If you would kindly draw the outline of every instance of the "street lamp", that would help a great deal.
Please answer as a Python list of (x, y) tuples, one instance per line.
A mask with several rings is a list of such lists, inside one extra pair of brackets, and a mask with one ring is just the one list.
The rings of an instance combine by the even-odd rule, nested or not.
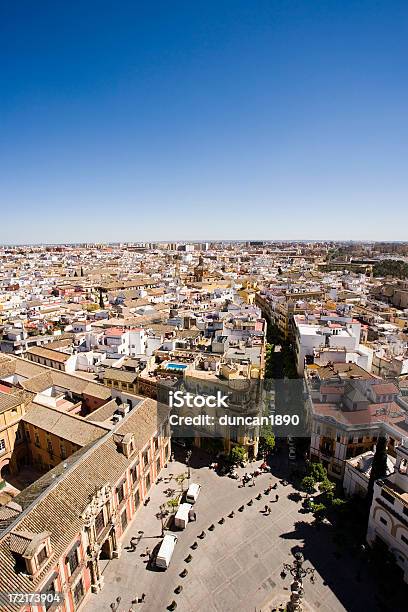
[(167, 509), (166, 504), (161, 504), (160, 506), (160, 510), (159, 514), (161, 521), (161, 532), (162, 538), (164, 535), (164, 525), (163, 520), (167, 515)]
[(293, 577), (293, 581), (291, 585), (291, 595), (290, 600), (287, 605), (287, 612), (301, 612), (303, 608), (301, 603), (304, 592), (303, 587), (303, 578), (309, 575), (312, 583), (314, 583), (315, 577), (314, 578), (315, 568), (307, 568), (303, 567), (304, 557), (301, 552), (294, 553), (294, 560), (292, 564), (286, 563), (283, 565), (283, 569), (280, 575), (282, 579), (285, 579), (288, 573)]
[(192, 453), (192, 449), (188, 450), (186, 456), (186, 460), (185, 460), (188, 470), (188, 475), (187, 473), (188, 479), (188, 484), (190, 484), (190, 460)]

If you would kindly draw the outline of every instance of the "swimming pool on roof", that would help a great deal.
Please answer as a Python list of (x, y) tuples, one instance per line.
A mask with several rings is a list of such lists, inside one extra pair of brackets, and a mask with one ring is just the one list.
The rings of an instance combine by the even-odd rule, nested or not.
[(178, 370), (182, 370), (187, 368), (187, 365), (184, 364), (174, 363), (171, 362), (166, 365), (166, 369)]

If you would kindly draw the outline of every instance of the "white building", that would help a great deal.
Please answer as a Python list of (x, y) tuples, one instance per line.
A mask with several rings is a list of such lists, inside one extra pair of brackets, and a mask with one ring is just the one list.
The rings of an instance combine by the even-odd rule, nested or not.
[(104, 350), (109, 358), (113, 358), (125, 355), (134, 357), (146, 354), (147, 340), (146, 334), (144, 329), (136, 328), (132, 328), (127, 330), (117, 327), (106, 329), (100, 341), (100, 348)]
[(335, 313), (330, 314), (313, 317), (301, 314), (293, 316), (295, 343), (295, 348), (298, 374), (303, 376), (306, 356), (310, 357), (312, 362), (315, 355), (319, 356), (319, 351), (329, 351), (331, 362), (352, 362), (366, 369), (371, 366), (372, 356), (370, 361), (369, 355), (362, 345), (360, 347), (361, 323), (350, 317), (339, 316)]
[(396, 562), (403, 571), (405, 582), (408, 582), (408, 447), (402, 444), (396, 450), (396, 461), (395, 472), (387, 478), (375, 481), (373, 499), (370, 511), (367, 540), (370, 545), (378, 543), (388, 548), (395, 558)]
[[(375, 452), (375, 450), (372, 450), (351, 458), (345, 462), (345, 470), (343, 484), (344, 492), (347, 497), (359, 496), (360, 497), (365, 497), (368, 487), (372, 464)], [(387, 475), (391, 474), (394, 470), (395, 463), (395, 459), (389, 455), (387, 455)]]

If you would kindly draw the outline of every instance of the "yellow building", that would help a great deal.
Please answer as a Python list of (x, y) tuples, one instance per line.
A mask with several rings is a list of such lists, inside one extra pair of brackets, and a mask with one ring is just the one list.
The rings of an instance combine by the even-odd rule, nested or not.
[[(30, 396), (24, 392), (7, 393), (0, 391), (0, 484), (8, 473), (14, 473), (18, 470), (24, 451), (24, 444), (20, 445), (24, 440), (19, 427), (19, 423), (26, 410), (26, 406)], [(21, 448), (21, 453), (18, 449)]]

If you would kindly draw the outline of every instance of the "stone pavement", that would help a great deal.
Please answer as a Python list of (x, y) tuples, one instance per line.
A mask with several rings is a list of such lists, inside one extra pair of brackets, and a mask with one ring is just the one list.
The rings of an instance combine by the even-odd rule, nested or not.
[[(191, 481), (201, 483), (202, 489), (196, 505), (197, 521), (188, 524), (187, 529), (178, 533), (179, 539), (169, 568), (164, 573), (148, 567), (142, 554), (147, 546), (152, 550), (161, 540), (161, 525), (155, 515), (166, 500), (163, 489), (179, 487), (173, 479), (169, 484), (162, 482), (152, 488), (150, 502), (147, 507), (142, 507), (125, 535), (121, 557), (108, 563), (104, 571), (104, 588), (98, 595), (89, 594), (83, 607), (86, 612), (110, 610), (110, 604), (120, 595), (119, 612), (127, 612), (132, 606), (131, 601), (146, 592), (146, 603), (133, 605), (134, 610), (140, 608), (145, 612), (164, 610), (174, 599), (180, 612), (208, 611), (221, 612), (265, 611), (289, 599), (291, 577), (281, 578), (282, 563), (293, 561), (292, 552), (302, 548), (306, 558), (305, 567), (313, 565), (316, 570), (316, 579), (313, 585), (305, 578), (305, 595), (309, 609), (321, 612), (335, 612), (366, 609), (377, 610), (374, 601), (370, 601), (366, 586), (355, 582), (356, 565), (333, 557), (333, 546), (323, 525), (318, 531), (311, 523), (312, 515), (300, 513), (299, 494), (290, 486), (280, 485), (267, 496), (263, 492), (270, 483), (279, 481), (272, 475), (264, 474), (256, 478), (254, 487), (241, 487), (238, 482), (227, 477), (220, 477), (207, 467), (192, 470)], [(174, 461), (162, 472), (162, 476), (171, 473), (176, 475), (186, 471), (185, 465)], [(135, 553), (126, 549), (132, 536), (137, 536), (139, 529), (144, 533)], [(267, 502), (271, 507), (271, 515), (265, 515), (262, 511)], [(285, 461), (275, 465), (280, 475), (285, 468)], [(183, 579), (179, 575), (185, 567), (189, 573)], [(183, 587), (180, 594), (173, 593), (178, 584)], [(197, 537), (203, 529), (206, 534), (204, 540)], [(190, 564), (184, 561), (188, 554), (193, 555)], [(239, 472), (252, 471), (257, 463)], [(198, 544), (196, 551), (190, 548), (196, 540)], [(232, 509), (235, 513), (234, 518), (227, 518)], [(215, 525), (214, 531), (207, 530), (211, 523)], [(262, 500), (254, 499), (261, 491)], [(217, 522), (223, 517), (226, 521), (221, 525)], [(244, 503), (243, 513), (237, 510)], [(273, 501), (278, 492), (279, 502)], [(247, 505), (251, 498), (254, 504)]]

